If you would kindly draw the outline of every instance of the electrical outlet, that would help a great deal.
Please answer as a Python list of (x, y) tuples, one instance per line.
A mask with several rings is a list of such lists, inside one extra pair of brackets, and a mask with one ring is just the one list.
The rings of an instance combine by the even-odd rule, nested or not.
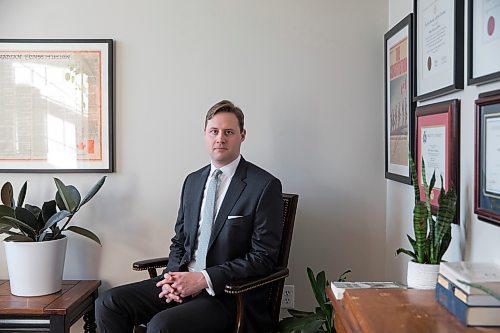
[(293, 309), (294, 307), (294, 285), (284, 285), (281, 303), (281, 308), (286, 309)]

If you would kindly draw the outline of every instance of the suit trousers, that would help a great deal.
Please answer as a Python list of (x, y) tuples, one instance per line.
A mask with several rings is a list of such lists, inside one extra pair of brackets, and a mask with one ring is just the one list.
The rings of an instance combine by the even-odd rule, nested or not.
[(208, 295), (205, 290), (194, 297), (188, 297), (181, 303), (172, 302), (166, 303), (165, 299), (157, 297), (162, 289), (155, 286), (159, 279), (155, 278), (113, 288), (102, 294), (96, 301), (96, 321), (99, 333), (125, 333), (132, 332), (135, 325), (147, 324), (147, 333), (205, 333), (230, 332), (234, 328), (236, 312), (234, 302), (228, 294), (220, 297)]

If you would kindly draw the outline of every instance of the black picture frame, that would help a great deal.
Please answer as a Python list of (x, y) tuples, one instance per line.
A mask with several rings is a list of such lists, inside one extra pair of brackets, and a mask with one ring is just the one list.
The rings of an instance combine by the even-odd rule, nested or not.
[(498, 61), (500, 52), (500, 8), (497, 3), (490, 1), (487, 6), (485, 0), (468, 0), (468, 41), (467, 45), (468, 59), (468, 74), (467, 81), (468, 85), (480, 85), (500, 80), (500, 62)]
[(497, 132), (500, 124), (500, 91), (496, 90), (496, 94), (492, 93), (481, 94), (475, 102), (476, 113), (475, 128), (475, 174), (474, 197), (474, 213), (478, 215), (478, 219), (495, 225), (500, 226), (500, 189), (495, 181), (496, 177), (496, 164), (487, 160), (491, 157), (494, 162), (494, 157), (498, 160), (498, 150), (495, 149), (500, 147), (500, 134)]
[(0, 172), (13, 173), (48, 173), (115, 172), (114, 147), (114, 43), (112, 39), (0, 39), (0, 116), (2, 120), (0, 124)]
[(464, 0), (414, 0), (414, 54), (415, 64), (414, 101), (421, 101), (445, 95), (464, 88)]
[(384, 35), (384, 62), (385, 116), (385, 178), (407, 184), (411, 184), (411, 178), (409, 158), (413, 151), (413, 122), (416, 103), (412, 100), (413, 82), (413, 33), (412, 29), (413, 15), (409, 14)]
[(459, 223), (460, 203), (460, 101), (456, 99), (444, 101), (417, 107), (415, 114), (416, 115), (415, 124), (415, 160), (417, 172), (417, 176), (420, 188), (421, 201), (425, 202), (425, 193), (422, 178), (422, 158), (426, 166), (426, 175), (428, 185), (433, 172), (437, 169), (436, 182), (431, 192), (430, 199), (431, 210), (432, 214), (436, 214), (438, 209), (438, 201), (441, 185), (441, 175), (444, 174), (443, 178), (445, 191), (449, 190), (452, 185), (457, 194), (456, 213), (454, 223)]

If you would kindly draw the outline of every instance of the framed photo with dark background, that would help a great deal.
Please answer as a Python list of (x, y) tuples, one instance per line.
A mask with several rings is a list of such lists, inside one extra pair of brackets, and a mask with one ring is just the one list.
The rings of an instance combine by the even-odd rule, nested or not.
[(425, 100), (450, 93), (464, 88), (464, 56), (463, 52), (464, 40), (464, 0), (414, 0), (415, 66), (415, 85), (414, 100)]
[(113, 40), (107, 39), (0, 39), (0, 130), (0, 172), (44, 172), (114, 172), (113, 83)]
[(468, 85), (478, 85), (494, 81), (500, 80), (500, 1), (490, 0), (468, 0)]
[(475, 188), (474, 211), (480, 220), (486, 221), (500, 226), (500, 90), (492, 93), (481, 94), (475, 103), (476, 107), (475, 159)]
[(438, 103), (417, 107), (416, 112), (416, 128), (415, 132), (416, 158), (417, 175), (420, 188), (421, 201), (425, 201), (425, 195), (421, 168), (423, 159), (426, 169), (426, 178), (428, 185), (434, 172), (435, 173), (436, 181), (430, 195), (431, 210), (433, 214), (437, 214), (438, 200), (441, 187), (441, 176), (443, 179), (443, 186), (446, 192), (452, 187), (457, 191), (457, 213), (455, 218), (455, 222), (460, 221), (459, 217), (460, 197), (460, 149), (459, 145), (460, 141), (460, 114), (459, 116), (460, 103), (459, 99), (455, 99)]
[(385, 178), (411, 185), (411, 177), (409, 163), (409, 155), (413, 150), (413, 123), (415, 104), (412, 99), (413, 80), (412, 23), (412, 13), (397, 24), (388, 32), (384, 36), (385, 100)]

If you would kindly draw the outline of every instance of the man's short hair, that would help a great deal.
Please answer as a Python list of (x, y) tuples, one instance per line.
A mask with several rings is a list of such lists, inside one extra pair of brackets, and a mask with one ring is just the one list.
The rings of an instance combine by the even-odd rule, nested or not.
[(241, 109), (233, 104), (231, 101), (226, 100), (222, 100), (211, 107), (208, 111), (206, 115), (205, 124), (205, 128), (206, 128), (208, 120), (212, 119), (216, 114), (222, 112), (226, 112), (231, 113), (235, 115), (238, 121), (241, 133), (244, 129), (244, 115)]

